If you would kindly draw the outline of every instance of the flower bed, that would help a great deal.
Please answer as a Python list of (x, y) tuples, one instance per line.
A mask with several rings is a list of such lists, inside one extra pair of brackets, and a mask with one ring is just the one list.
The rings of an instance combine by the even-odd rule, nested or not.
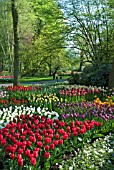
[[(9, 86), (9, 87), (3, 89), (1, 93), (0, 104), (0, 158), (0, 164), (6, 169), (29, 169), (33, 170), (42, 169), (50, 170), (55, 169), (63, 169), (67, 167), (67, 169), (71, 169), (74, 167), (68, 162), (69, 158), (75, 162), (75, 167), (80, 170), (86, 168), (91, 168), (95, 169), (96, 166), (92, 167), (91, 162), (90, 164), (88, 158), (83, 168), (80, 166), (85, 163), (80, 163), (81, 156), (77, 156), (82, 154), (85, 158), (87, 150), (85, 148), (88, 144), (88, 149), (93, 149), (89, 146), (97, 139), (105, 138), (105, 137), (109, 132), (113, 132), (114, 126), (114, 106), (113, 91), (108, 91), (100, 89), (96, 89), (96, 87), (92, 89), (87, 87), (82, 88), (82, 87), (68, 89), (52, 88), (43, 88), (35, 86), (30, 86), (26, 87), (22, 86), (13, 87)], [(65, 166), (64, 162), (68, 163)], [(106, 102), (103, 102), (105, 98)], [(101, 163), (98, 164), (101, 166)], [(83, 149), (85, 150), (83, 153)]]
[[(11, 121), (10, 123), (6, 125), (6, 127), (1, 129), (0, 132), (0, 143), (2, 147), (2, 149), (5, 153), (10, 158), (9, 163), (11, 169), (11, 166), (13, 169), (12, 161), (10, 163), (10, 159), (11, 160), (15, 160), (15, 168), (19, 166), (29, 167), (33, 165), (37, 168), (41, 167), (46, 168), (49, 166), (49, 160), (47, 161), (46, 159), (50, 159), (50, 161), (53, 161), (57, 154), (61, 153), (63, 148), (69, 148), (69, 143), (72, 142), (71, 146), (75, 146), (79, 137), (83, 140), (85, 132), (86, 134), (90, 130), (97, 127), (102, 126), (102, 122), (97, 122), (93, 120), (91, 121), (85, 121), (84, 123), (80, 121), (72, 122), (67, 123), (67, 122), (57, 120), (48, 119), (44, 116), (40, 117), (36, 115), (24, 115), (18, 116)], [(45, 163), (44, 160), (42, 159), (45, 159)]]
[(13, 82), (13, 76), (0, 76), (0, 82)]

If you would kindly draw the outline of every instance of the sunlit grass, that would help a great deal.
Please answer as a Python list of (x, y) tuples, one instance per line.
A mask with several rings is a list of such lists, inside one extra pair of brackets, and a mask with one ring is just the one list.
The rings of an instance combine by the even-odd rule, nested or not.
[[(45, 76), (43, 77), (22, 77), (24, 78), (20, 79), (20, 82), (34, 82), (37, 81), (35, 82), (40, 81), (46, 81), (53, 80), (53, 77), (51, 76)], [(67, 79), (71, 76), (62, 76), (62, 79)], [(60, 79), (60, 76), (58, 76), (58, 79)]]

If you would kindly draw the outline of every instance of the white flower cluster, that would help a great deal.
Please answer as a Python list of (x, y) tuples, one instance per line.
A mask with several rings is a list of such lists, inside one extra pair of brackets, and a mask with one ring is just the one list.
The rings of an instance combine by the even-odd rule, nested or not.
[(28, 115), (33, 116), (31, 115), (36, 114), (40, 116), (44, 115), (45, 116), (48, 118), (54, 119), (58, 119), (59, 115), (57, 112), (51, 111), (51, 112), (46, 108), (41, 109), (40, 107), (36, 108), (31, 106), (30, 107), (26, 106), (28, 107), (24, 107), (23, 105), (19, 106), (15, 106), (15, 107), (14, 109), (11, 105), (9, 108), (4, 108), (0, 110), (0, 128), (2, 128), (6, 126), (6, 124), (7, 124), (11, 121), (13, 121), (14, 117), (16, 120), (16, 117), (22, 115), (20, 114), (26, 115)]
[(43, 108), (42, 110), (39, 106), (37, 109), (38, 114), (42, 116), (43, 115), (47, 117), (48, 118), (50, 118), (54, 120), (59, 118), (59, 114), (57, 112), (53, 111), (49, 112), (51, 111), (48, 111), (48, 108)]
[(7, 96), (7, 92), (5, 91), (0, 90), (0, 98), (3, 98)]
[(72, 157), (67, 160), (64, 161), (63, 160), (61, 165), (59, 165), (59, 169), (61, 170), (68, 169), (70, 170), (71, 169), (90, 170), (99, 170), (100, 168), (102, 169), (106, 169), (110, 167), (110, 168), (114, 169), (114, 166), (112, 160), (114, 160), (114, 132), (106, 136), (105, 137), (104, 139), (100, 138), (91, 144), (85, 145), (83, 149), (77, 149), (77, 151), (75, 151), (75, 154), (73, 158)]

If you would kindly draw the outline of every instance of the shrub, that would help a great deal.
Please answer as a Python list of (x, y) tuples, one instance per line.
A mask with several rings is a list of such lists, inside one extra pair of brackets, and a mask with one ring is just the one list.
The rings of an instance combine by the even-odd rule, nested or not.
[(73, 73), (71, 77), (69, 78), (68, 79), (69, 84), (79, 84), (80, 80), (80, 73)]
[(74, 74), (76, 75), (72, 75), (72, 77), (69, 81), (70, 84), (75, 84), (86, 85), (86, 86), (90, 85), (99, 87), (101, 86), (102, 88), (102, 86), (106, 87), (108, 86), (109, 74), (109, 73), (111, 69), (111, 64), (103, 63), (102, 63), (98, 65), (90, 65), (85, 67), (80, 75)]

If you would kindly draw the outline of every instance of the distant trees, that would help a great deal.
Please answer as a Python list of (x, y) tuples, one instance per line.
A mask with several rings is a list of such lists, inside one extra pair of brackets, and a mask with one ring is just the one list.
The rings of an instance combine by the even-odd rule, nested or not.
[(13, 37), (12, 22), (11, 9), (10, 2), (8, 1), (4, 1), (0, 0), (0, 29), (1, 27), (0, 32), (0, 71), (7, 70), (11, 72), (12, 72), (13, 64), (12, 66), (13, 57), (12, 59), (13, 47)]
[(89, 62), (93, 64), (97, 64), (103, 62), (109, 62), (111, 61), (114, 54), (113, 48), (114, 44), (113, 45), (114, 25), (113, 18), (111, 17), (110, 8), (110, 7), (107, 0), (97, 0), (99, 1), (93, 0), (65, 0), (62, 5), (65, 11), (66, 15), (66, 20), (67, 20), (70, 27), (68, 39), (68, 43), (70, 40), (72, 48), (75, 48), (80, 55), (81, 58), (83, 53), (83, 62)]
[(58, 6), (56, 1), (54, 0), (43, 1), (39, 0), (33, 0), (30, 4), (35, 19), (34, 26), (34, 30), (32, 38), (32, 43), (28, 44), (31, 46), (28, 50), (28, 46), (25, 45), (25, 51), (29, 52), (22, 58), (23, 68), (22, 67), (23, 72), (22, 76), (28, 73), (28, 74), (32, 73), (33, 75), (37, 74), (41, 72), (46, 73), (48, 72), (49, 75), (52, 75), (54, 71), (55, 73), (56, 68), (59, 68), (65, 65), (63, 64), (66, 63), (65, 58), (66, 53), (64, 48), (63, 47), (65, 43), (65, 33), (66, 27), (64, 23), (64, 18), (63, 13)]
[(14, 83), (15, 85), (19, 83), (19, 72), (21, 76), (29, 75), (33, 76), (41, 73), (46, 74), (52, 75), (58, 68), (62, 68), (69, 63), (66, 62), (66, 51), (63, 47), (65, 43), (65, 33), (67, 28), (64, 22), (64, 17), (63, 13), (55, 0), (41, 1), (43, 0), (20, 0), (2, 1), (0, 0), (0, 13), (1, 17), (0, 20), (1, 26), (3, 31), (0, 32), (0, 50), (1, 48), (0, 55), (0, 70), (6, 70), (14, 74)]

